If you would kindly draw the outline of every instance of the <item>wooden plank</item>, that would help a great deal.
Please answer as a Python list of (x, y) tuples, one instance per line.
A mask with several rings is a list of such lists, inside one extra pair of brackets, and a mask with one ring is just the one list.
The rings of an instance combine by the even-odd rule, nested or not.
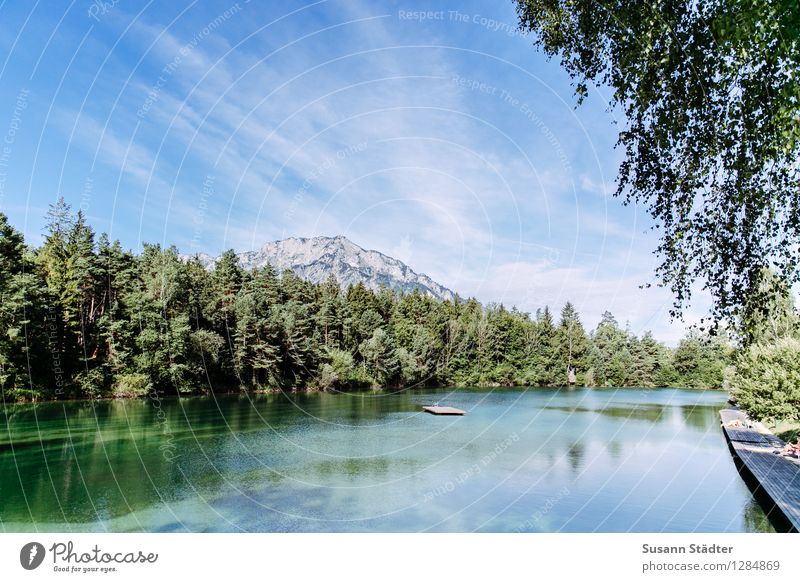
[(432, 414), (441, 415), (464, 415), (465, 411), (455, 408), (447, 406), (423, 406), (423, 410)]
[(738, 420), (744, 423), (747, 421), (747, 417), (742, 411), (734, 409), (727, 409), (720, 411), (720, 416), (723, 423), (726, 424), (733, 421)]
[(723, 432), (729, 442), (734, 453), (758, 483), (759, 487), (768, 495), (774, 504), (792, 525), (796, 531), (800, 531), (800, 463), (795, 462), (781, 454), (775, 454), (785, 443), (773, 435), (763, 435), (751, 429), (727, 427), (728, 423), (733, 420), (740, 420), (746, 423), (748, 418), (739, 410), (725, 410), (720, 412)]
[(763, 435), (752, 429), (737, 429), (726, 427), (727, 433), (730, 440), (734, 441), (751, 443), (763, 446), (771, 446), (770, 441)]
[(737, 409), (728, 409), (720, 411), (720, 416), (728, 437), (733, 441), (747, 442), (757, 444), (764, 446), (770, 446), (773, 444), (764, 435), (750, 427), (750, 421), (745, 413)]
[(800, 466), (781, 455), (777, 455), (770, 451), (756, 451), (744, 444), (734, 442), (734, 447), (739, 457), (758, 481), (760, 485), (796, 528), (800, 530), (800, 486)]

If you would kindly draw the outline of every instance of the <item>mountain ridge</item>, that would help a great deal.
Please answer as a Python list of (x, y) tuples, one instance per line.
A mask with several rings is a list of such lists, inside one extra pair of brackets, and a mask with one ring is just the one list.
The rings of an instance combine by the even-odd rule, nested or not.
[[(416, 289), (423, 293), (440, 300), (453, 300), (457, 296), (452, 290), (440, 284), (424, 273), (418, 273), (405, 263), (377, 250), (365, 249), (341, 234), (336, 236), (294, 237), (267, 242), (260, 249), (236, 253), (241, 266), (246, 269), (261, 268), (269, 264), (280, 271), (291, 270), (301, 278), (319, 284), (333, 274), (343, 289), (360, 282), (373, 291), (387, 287), (396, 291), (410, 292)], [(197, 253), (193, 255), (181, 255), (186, 260), (196, 256), (207, 270), (212, 270), (218, 259), (206, 253)]]

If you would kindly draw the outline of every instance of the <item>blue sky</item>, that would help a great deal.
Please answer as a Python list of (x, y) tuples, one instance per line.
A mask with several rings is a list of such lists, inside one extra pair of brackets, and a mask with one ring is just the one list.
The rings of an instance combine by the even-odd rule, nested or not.
[(256, 249), (268, 241), (289, 236), (346, 235), (356, 243), (396, 257), (457, 292), (531, 311), (547, 303), (558, 310), (567, 299), (577, 304), (589, 329), (606, 308), (638, 334), (648, 329), (672, 345), (703, 314), (703, 300), (678, 323), (669, 322), (670, 295), (664, 290), (638, 288), (653, 279), (655, 237), (644, 209), (625, 205), (611, 195), (620, 155), (614, 148), (618, 126), (601, 89), (594, 89), (586, 103), (576, 109), (569, 77), (517, 31), (513, 2), (364, 2), (336, 0), (312, 2), (106, 2), (0, 3), (0, 185), (0, 208), (33, 244), (41, 241), (44, 212), (59, 194), (86, 213), (93, 226), (135, 250), (145, 241), (176, 245), (184, 252)]

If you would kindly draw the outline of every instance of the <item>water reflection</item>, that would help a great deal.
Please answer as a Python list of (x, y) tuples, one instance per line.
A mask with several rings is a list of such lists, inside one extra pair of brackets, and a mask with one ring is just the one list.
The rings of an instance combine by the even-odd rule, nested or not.
[(559, 411), (571, 414), (582, 413), (599, 414), (613, 418), (632, 420), (642, 420), (650, 422), (662, 422), (666, 420), (668, 416), (672, 411), (671, 407), (660, 405), (633, 404), (628, 406), (610, 406), (598, 408), (553, 406), (547, 406), (546, 409), (550, 410)]
[[(353, 394), (282, 394), (129, 401), (63, 403), (7, 407), (0, 436), (0, 520), (7, 530), (106, 531), (517, 531), (536, 514), (535, 531), (767, 531), (773, 526), (741, 481), (716, 425), (717, 410), (725, 404), (725, 394), (678, 390), (653, 391), (504, 389), (495, 391), (442, 389), (430, 391), (368, 392)], [(422, 405), (438, 401), (469, 411), (465, 417), (437, 417), (419, 412)]]
[(745, 506), (743, 515), (744, 525), (744, 530), (751, 532), (769, 532), (774, 531), (773, 525), (758, 502), (752, 498)]
[(623, 450), (623, 446), (618, 440), (612, 439), (607, 443), (606, 450), (610, 458), (615, 462), (620, 460)]
[(707, 432), (716, 428), (719, 426), (718, 414), (719, 408), (713, 407), (694, 405), (681, 405), (680, 409), (683, 420), (685, 424), (702, 432)]
[(574, 473), (581, 467), (585, 451), (585, 446), (581, 443), (577, 442), (570, 445), (567, 451), (567, 457), (571, 469)]

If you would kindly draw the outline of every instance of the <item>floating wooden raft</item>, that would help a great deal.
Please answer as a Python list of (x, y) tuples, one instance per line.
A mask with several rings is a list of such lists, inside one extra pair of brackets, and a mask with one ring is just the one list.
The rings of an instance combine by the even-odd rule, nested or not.
[(432, 414), (439, 415), (464, 415), (465, 411), (453, 407), (445, 406), (423, 406), (423, 410)]
[[(773, 454), (785, 443), (772, 435), (764, 435), (747, 427), (747, 417), (739, 410), (723, 410), (720, 414), (724, 433), (734, 453), (740, 460), (742, 464), (758, 483), (758, 487), (771, 498), (775, 506), (791, 524), (796, 532), (800, 529), (800, 465), (781, 455)], [(738, 420), (745, 426), (739, 427), (729, 427), (727, 423)]]

